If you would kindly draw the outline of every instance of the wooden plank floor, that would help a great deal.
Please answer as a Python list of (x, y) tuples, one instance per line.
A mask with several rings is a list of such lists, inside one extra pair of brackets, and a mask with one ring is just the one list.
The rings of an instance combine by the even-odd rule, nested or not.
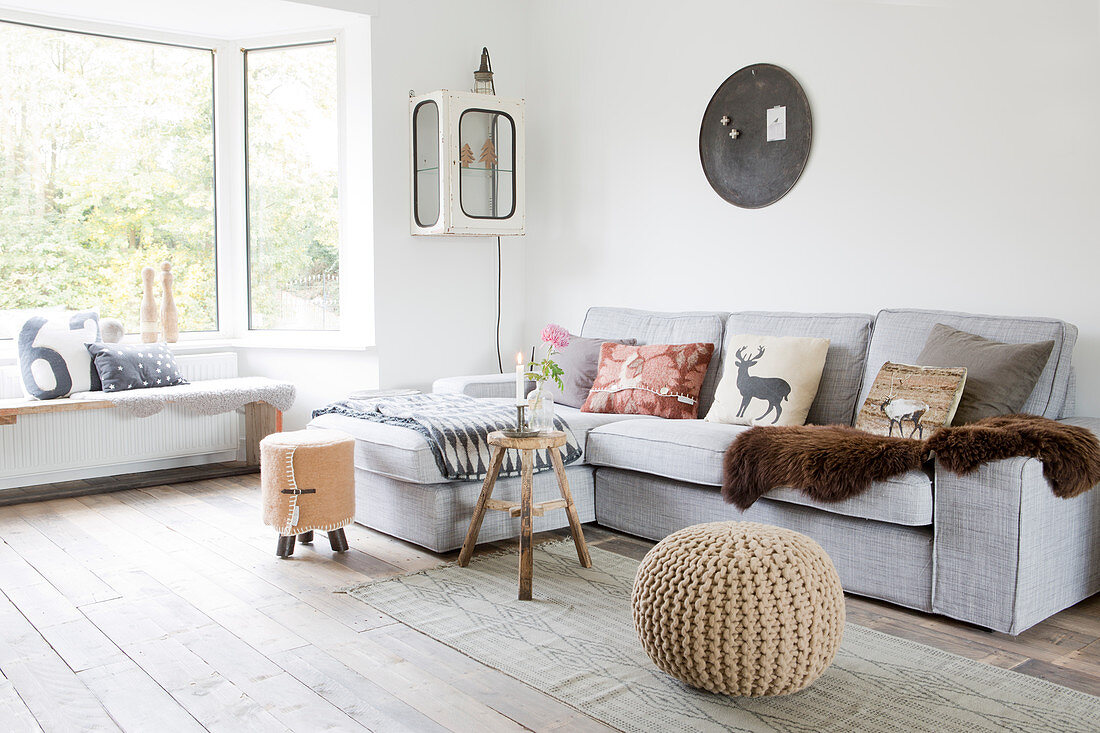
[[(335, 590), (360, 582), (433, 567), (458, 554), (440, 556), (356, 525), (347, 529), (351, 551), (333, 556), (322, 534), (313, 546), (298, 546), (291, 561), (274, 557), (275, 533), (259, 523), (258, 476), (250, 475), (0, 507), (0, 715), (5, 730), (174, 730), (595, 731), (607, 728), (541, 692), (473, 660)], [(848, 598), (850, 621), (1094, 694), (1100, 694), (1100, 597), (1095, 597), (1014, 638), (868, 600)], [(593, 546), (640, 558), (653, 544), (588, 525), (585, 532)], [(569, 537), (565, 530), (538, 535), (540, 541)], [(480, 552), (513, 546), (499, 542)]]

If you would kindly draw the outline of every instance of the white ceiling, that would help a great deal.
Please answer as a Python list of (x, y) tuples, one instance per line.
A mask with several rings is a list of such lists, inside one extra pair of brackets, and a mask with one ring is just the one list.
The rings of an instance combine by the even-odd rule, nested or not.
[[(5, 19), (4, 10), (12, 10), (57, 18), (90, 21), (179, 34), (203, 36), (220, 39), (234, 39), (254, 36), (282, 34), (338, 25), (371, 10), (373, 0), (225, 0), (187, 0), (176, 2), (165, 0), (0, 0), (0, 19)], [(26, 20), (10, 13), (6, 19)], [(356, 12), (335, 9), (331, 6), (343, 7)]]

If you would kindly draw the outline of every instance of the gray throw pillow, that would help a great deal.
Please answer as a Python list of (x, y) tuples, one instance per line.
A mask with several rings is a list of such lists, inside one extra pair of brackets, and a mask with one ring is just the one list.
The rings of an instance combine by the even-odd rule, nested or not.
[(626, 345), (636, 345), (636, 339), (598, 339), (586, 338), (569, 334), (570, 345), (555, 355), (555, 360), (564, 371), (563, 382), (565, 388), (563, 393), (552, 381), (548, 381), (545, 386), (546, 391), (556, 403), (578, 408), (582, 406), (587, 398), (597, 374), (602, 343), (607, 342)]
[(127, 345), (112, 343), (96, 343), (86, 345), (102, 382), (103, 392), (114, 392), (138, 389), (172, 386), (187, 383), (166, 344), (162, 343)]
[(917, 361), (918, 365), (937, 367), (965, 367), (967, 371), (965, 387), (952, 424), (959, 425), (974, 422), (985, 417), (1018, 413), (1032, 392), (1048, 360), (1054, 345), (1053, 340), (1024, 344), (1006, 344), (952, 328), (943, 324), (935, 324)]

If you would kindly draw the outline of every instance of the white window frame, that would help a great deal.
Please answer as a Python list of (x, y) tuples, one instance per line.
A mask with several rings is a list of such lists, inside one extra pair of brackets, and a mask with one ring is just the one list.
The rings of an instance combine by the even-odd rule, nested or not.
[[(372, 201), (369, 20), (366, 16), (345, 27), (321, 27), (293, 34), (256, 36), (242, 39), (220, 39), (2, 9), (0, 19), (46, 29), (213, 50), (214, 61), (214, 173), (218, 331), (181, 333), (175, 351), (221, 347), (347, 350), (363, 350), (374, 346), (373, 218), (370, 206), (350, 206), (351, 201)], [(338, 226), (340, 277), (340, 330), (327, 331), (249, 330), (245, 161), (244, 50), (249, 49), (335, 40), (337, 56), (338, 184)], [(16, 358), (14, 340), (0, 342), (0, 364)], [(369, 282), (369, 289), (351, 285)], [(360, 93), (348, 95), (350, 88)]]

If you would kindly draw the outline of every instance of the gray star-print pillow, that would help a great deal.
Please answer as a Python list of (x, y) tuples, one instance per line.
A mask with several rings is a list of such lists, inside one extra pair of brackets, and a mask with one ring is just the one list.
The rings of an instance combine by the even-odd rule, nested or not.
[(115, 343), (94, 343), (87, 346), (103, 385), (103, 392), (113, 392), (137, 389), (163, 387), (187, 383), (166, 343), (124, 345)]

